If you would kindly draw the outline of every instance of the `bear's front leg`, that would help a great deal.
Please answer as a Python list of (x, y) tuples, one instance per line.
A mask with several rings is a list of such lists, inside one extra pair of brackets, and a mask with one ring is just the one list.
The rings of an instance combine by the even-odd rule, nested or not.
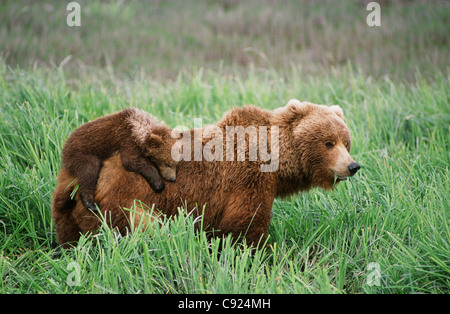
[(224, 235), (232, 233), (234, 240), (238, 240), (242, 237), (245, 237), (247, 244), (251, 246), (257, 246), (262, 247), (267, 239), (268, 229), (272, 214), (272, 207), (275, 195), (275, 191), (264, 191), (265, 193), (258, 192), (258, 189), (251, 190), (245, 189), (231, 196), (224, 211), (223, 215), (215, 234)]

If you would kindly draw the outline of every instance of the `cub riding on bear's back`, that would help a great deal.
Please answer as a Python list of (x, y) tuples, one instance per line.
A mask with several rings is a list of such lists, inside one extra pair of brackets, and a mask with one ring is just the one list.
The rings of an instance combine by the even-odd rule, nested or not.
[(174, 181), (176, 177), (176, 169), (177, 163), (171, 158), (171, 148), (175, 141), (171, 136), (171, 130), (159, 122), (151, 115), (135, 108), (129, 108), (114, 114), (108, 115), (82, 125), (72, 133), (64, 145), (62, 157), (63, 168), (73, 175), (78, 178), (79, 189), (81, 201), (89, 209), (95, 212), (98, 206), (94, 200), (94, 196), (98, 177), (103, 161), (118, 151), (121, 155), (124, 169), (141, 174), (148, 182), (155, 192), (161, 192), (165, 185), (161, 176), (168, 181)]

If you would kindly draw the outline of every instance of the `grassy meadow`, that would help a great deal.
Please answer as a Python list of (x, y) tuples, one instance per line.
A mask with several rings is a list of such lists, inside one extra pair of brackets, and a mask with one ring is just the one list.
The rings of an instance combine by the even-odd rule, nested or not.
[[(450, 86), (448, 50), (450, 4), (444, 1), (382, 1), (381, 28), (371, 28), (364, 23), (368, 12), (360, 1), (204, 1), (81, 1), (81, 28), (67, 27), (64, 1), (4, 1), (0, 8), (0, 293), (450, 293), (450, 183), (449, 178)], [(208, 240), (206, 233), (195, 230), (198, 223), (181, 207), (179, 216), (161, 222), (161, 227), (144, 230), (139, 225), (131, 235), (122, 237), (104, 225), (99, 235), (83, 235), (78, 247), (66, 251), (58, 247), (50, 212), (52, 194), (61, 165), (61, 149), (68, 135), (77, 127), (90, 120), (132, 105), (150, 112), (171, 127), (182, 125), (193, 128), (193, 118), (202, 117), (204, 123), (213, 123), (232, 107), (253, 104), (270, 110), (282, 106), (291, 98), (342, 107), (352, 135), (352, 155), (363, 167), (353, 178), (339, 184), (334, 191), (315, 190), (275, 201), (266, 249), (258, 250), (231, 243), (230, 238)]]

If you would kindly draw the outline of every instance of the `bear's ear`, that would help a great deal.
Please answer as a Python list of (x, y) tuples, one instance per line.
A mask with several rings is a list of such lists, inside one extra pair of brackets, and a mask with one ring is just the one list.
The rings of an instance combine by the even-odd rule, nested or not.
[(296, 99), (291, 99), (285, 106), (273, 110), (273, 120), (275, 124), (290, 124), (298, 122), (310, 113), (313, 108), (313, 104), (306, 102), (301, 102)]
[(342, 119), (344, 119), (344, 116), (343, 111), (341, 107), (337, 105), (334, 105), (329, 107), (332, 111)]
[(299, 116), (301, 117), (305, 116), (310, 110), (311, 108), (311, 104), (307, 102), (301, 102), (297, 99), (292, 99), (290, 100), (289, 100), (286, 106), (289, 112), (294, 113), (298, 118)]
[(288, 107), (294, 107), (301, 106), (302, 104), (299, 100), (294, 98), (295, 99), (290, 99), (287, 104)]
[(148, 147), (155, 148), (161, 147), (163, 144), (163, 140), (160, 136), (155, 134), (151, 134), (148, 138), (146, 143)]

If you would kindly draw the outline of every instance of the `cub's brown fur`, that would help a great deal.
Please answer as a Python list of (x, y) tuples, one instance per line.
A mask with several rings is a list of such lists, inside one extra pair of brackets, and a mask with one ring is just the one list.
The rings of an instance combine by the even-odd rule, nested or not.
[[(155, 204), (155, 208), (168, 216), (177, 215), (177, 207), (186, 207), (188, 211), (199, 208), (199, 213), (194, 210), (192, 215), (203, 215), (203, 226), (215, 230), (216, 235), (231, 233), (236, 238), (243, 235), (251, 245), (265, 240), (271, 218), (273, 198), (286, 196), (315, 187), (332, 188), (336, 181), (343, 180), (355, 173), (359, 167), (349, 154), (350, 146), (350, 133), (343, 119), (342, 110), (336, 106), (330, 107), (291, 100), (287, 106), (271, 111), (263, 110), (253, 106), (235, 109), (228, 113), (215, 125), (225, 133), (227, 126), (268, 126), (267, 133), (272, 126), (279, 126), (279, 168), (273, 172), (261, 172), (261, 160), (251, 161), (236, 161), (236, 147), (233, 161), (208, 161), (204, 158), (200, 161), (180, 161), (177, 168), (178, 178), (176, 182), (169, 182), (162, 193), (157, 194), (148, 187), (142, 177), (123, 168), (120, 155), (115, 155), (106, 160), (101, 171), (96, 192), (96, 197), (110, 225), (117, 228), (124, 234), (130, 229), (130, 214), (121, 208), (133, 206), (133, 202), (136, 198), (148, 205)], [(84, 206), (77, 195), (72, 201), (69, 196), (75, 183), (68, 187), (75, 177), (62, 168), (58, 178), (58, 186), (54, 193), (52, 211), (58, 239), (61, 244), (76, 243), (81, 233), (94, 232), (99, 228), (99, 220), (93, 215), (86, 216)], [(205, 147), (211, 139), (207, 139), (202, 142)], [(144, 210), (137, 208), (138, 213), (145, 214)], [(195, 131), (191, 130), (192, 140), (195, 136)], [(224, 153), (226, 149), (226, 143), (224, 138)]]
[(135, 172), (143, 176), (148, 182), (155, 192), (161, 192), (166, 185), (161, 177), (169, 181), (174, 181), (176, 177), (176, 169), (177, 163), (171, 158), (171, 149), (176, 140), (171, 138), (171, 130), (159, 122), (151, 115), (135, 108), (129, 108), (116, 113), (102, 117), (81, 126), (70, 135), (63, 148), (62, 157), (63, 168), (78, 179), (79, 188), (81, 200), (86, 207), (95, 211), (94, 195), (102, 162), (118, 151), (121, 155), (123, 167), (129, 171)]

